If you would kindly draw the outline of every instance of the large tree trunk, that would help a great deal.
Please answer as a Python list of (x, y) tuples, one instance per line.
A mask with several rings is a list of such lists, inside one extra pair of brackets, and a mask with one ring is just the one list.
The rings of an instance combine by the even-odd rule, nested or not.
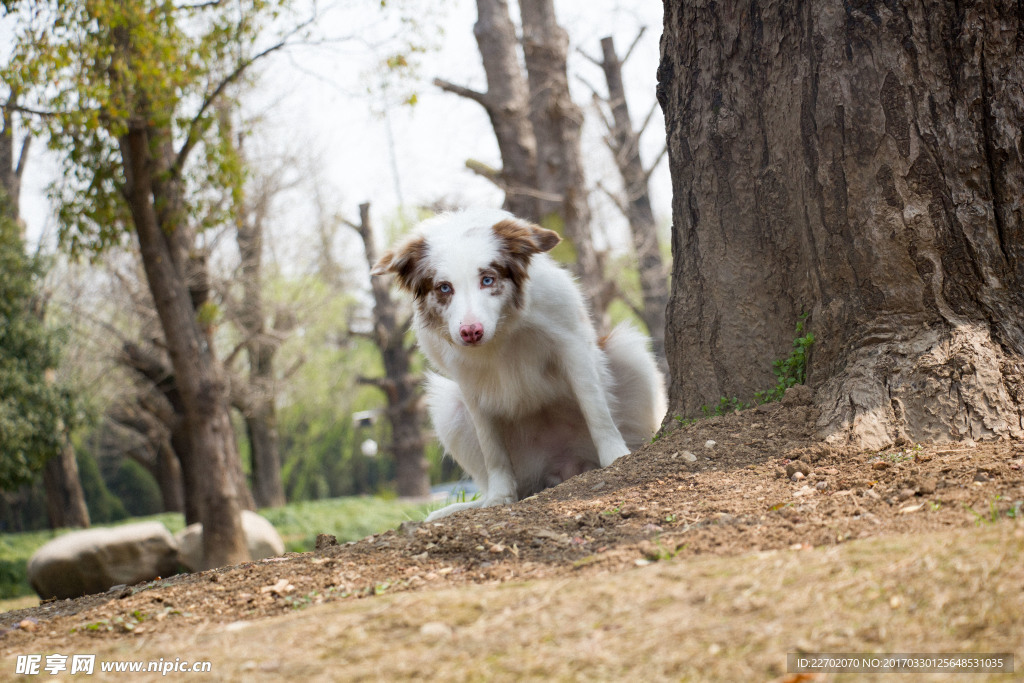
[[(176, 384), (183, 404), (184, 419), (199, 480), (199, 513), (203, 528), (204, 566), (211, 567), (241, 563), (249, 558), (241, 525), (238, 489), (230, 474), (231, 461), (238, 461), (225, 387), (207, 339), (197, 321), (180, 256), (172, 240), (181, 239), (159, 221), (154, 203), (155, 178), (158, 171), (154, 163), (154, 145), (146, 128), (133, 126), (120, 140), (126, 179), (126, 197), (132, 216), (144, 268), (166, 341)], [(169, 200), (159, 208), (174, 216)]]
[(602, 261), (594, 246), (590, 223), (591, 217), (580, 142), (583, 119), (582, 111), (571, 98), (568, 82), (567, 61), (569, 42), (568, 33), (557, 23), (552, 0), (520, 0), (522, 28), (522, 41), (530, 98), (530, 117), (537, 146), (537, 186), (541, 193), (540, 208), (542, 223), (563, 233), (571, 243), (576, 257), (574, 268), (583, 289), (592, 303), (595, 316), (600, 320), (612, 297), (613, 289), (604, 278)]
[(613, 38), (609, 36), (601, 39), (602, 53), (601, 65), (608, 89), (608, 104), (612, 114), (609, 130), (609, 143), (618, 169), (622, 178), (625, 195), (620, 205), (628, 221), (636, 255), (641, 287), (642, 303), (639, 313), (650, 334), (655, 355), (665, 370), (665, 311), (668, 300), (667, 274), (658, 241), (657, 230), (650, 199), (649, 182), (650, 172), (644, 168), (640, 154), (640, 131), (635, 130), (626, 98), (622, 74), (622, 62), (616, 52)]
[[(419, 389), (420, 376), (412, 372), (412, 348), (405, 345), (405, 333), (409, 328), (409, 319), (399, 323), (396, 304), (391, 297), (388, 283), (382, 278), (371, 278), (374, 301), (374, 330), (372, 336), (381, 353), (385, 372), (384, 378), (359, 378), (364, 382), (378, 387), (385, 393), (388, 404), (387, 413), (392, 429), (390, 450), (394, 458), (397, 494), (404, 497), (422, 497), (430, 494), (430, 486), (423, 431), (424, 413), (421, 393)], [(368, 265), (372, 268), (378, 259), (369, 212), (370, 205), (365, 203), (360, 206), (360, 223), (352, 226), (359, 232), (363, 242)]]
[(893, 4), (881, 2), (666, 2), (658, 95), (666, 116), (673, 187), (673, 289), (668, 318), (668, 357), (671, 370), (671, 414), (689, 414), (724, 395), (746, 397), (772, 384), (771, 362), (789, 351), (796, 319), (806, 310), (816, 337), (807, 380), (815, 387), (822, 435), (876, 449), (904, 440), (945, 440), (1024, 435), (1024, 223), (1021, 131), (1024, 127), (1024, 26), (1018, 7), (995, 2)]
[(43, 472), (44, 487), (46, 491), (48, 518), (52, 529), (71, 527), (88, 528), (91, 524), (81, 484), (74, 448), (66, 441), (59, 454), (49, 459)]
[(473, 29), (482, 59), (488, 87), (484, 94), (436, 78), (435, 84), (445, 90), (476, 101), (484, 107), (490, 119), (498, 145), (503, 167), (496, 177), (491, 177), (506, 193), (504, 208), (516, 215), (528, 220), (539, 221), (541, 216), (537, 200), (536, 142), (529, 118), (529, 92), (518, 55), (518, 42), (515, 26), (511, 19), (507, 0), (477, 0), (478, 19)]

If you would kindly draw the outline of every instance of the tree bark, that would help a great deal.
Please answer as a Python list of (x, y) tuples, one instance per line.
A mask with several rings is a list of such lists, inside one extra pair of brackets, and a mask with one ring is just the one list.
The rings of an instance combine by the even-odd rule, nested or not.
[(16, 97), (15, 92), (10, 92), (9, 96), (8, 105), (2, 108), (0, 122), (0, 187), (7, 195), (7, 210), (14, 220), (20, 219), (20, 197), (21, 181), (31, 142), (31, 138), (28, 134), (24, 137), (19, 152), (15, 155), (14, 122), (13, 107)]
[(267, 328), (265, 312), (262, 297), (263, 227), (265, 208), (243, 206), (236, 224), (236, 239), (240, 255), (240, 276), (243, 293), (242, 309), (239, 316), (242, 329), (247, 338), (246, 348), (249, 359), (249, 370), (246, 409), (243, 413), (251, 451), (252, 491), (258, 507), (278, 507), (285, 504), (285, 494), (281, 474), (281, 462), (277, 435), (274, 360), (278, 347), (278, 342)]
[(1020, 137), (1024, 124), (1024, 24), (1017, 8), (994, 2), (892, 4), (881, 2), (666, 2), (658, 96), (665, 112), (673, 186), (673, 289), (668, 311), (667, 353), (671, 370), (670, 415), (688, 415), (723, 395), (747, 397), (771, 384), (771, 362), (789, 350), (797, 317), (805, 311), (816, 337), (809, 368), (822, 437), (878, 450), (910, 439), (934, 441), (1024, 436), (1024, 208), (1024, 163)]
[(442, 89), (476, 101), (484, 107), (490, 119), (501, 155), (502, 169), (494, 180), (506, 193), (504, 208), (525, 220), (539, 221), (541, 217), (537, 200), (536, 142), (529, 118), (529, 92), (518, 55), (518, 43), (515, 26), (511, 19), (507, 0), (477, 0), (478, 18), (474, 30), (487, 80), (487, 92), (480, 93), (437, 79), (434, 83)]
[[(141, 408), (151, 414), (165, 426), (168, 432), (169, 446), (179, 465), (182, 503), (186, 525), (201, 522), (201, 501), (200, 490), (202, 486), (201, 464), (194, 456), (192, 449), (193, 445), (185, 418), (185, 407), (171, 368), (167, 367), (163, 360), (145, 351), (137, 345), (125, 342), (122, 349), (122, 361), (152, 385), (154, 394), (141, 394), (138, 399)], [(174, 470), (173, 466), (166, 462), (159, 471), (166, 473)], [(160, 482), (161, 490), (170, 483)], [(158, 447), (158, 452), (166, 456), (162, 447)]]
[[(388, 283), (382, 278), (370, 278), (374, 299), (374, 325), (373, 338), (381, 353), (386, 377), (364, 380), (380, 388), (385, 394), (388, 402), (387, 415), (392, 428), (390, 449), (394, 458), (397, 494), (403, 497), (424, 497), (430, 494), (428, 464), (425, 455), (425, 438), (423, 434), (424, 412), (419, 388), (420, 377), (412, 372), (411, 363), (413, 350), (405, 344), (405, 332), (410, 324), (408, 320), (399, 322), (396, 304), (391, 297)], [(370, 204), (360, 204), (360, 223), (354, 226), (362, 238), (368, 265), (372, 268), (378, 258), (369, 212)]]
[(582, 111), (571, 98), (567, 75), (568, 33), (557, 23), (552, 0), (521, 0), (522, 39), (530, 100), (530, 118), (537, 145), (537, 188), (542, 194), (540, 205), (541, 222), (547, 227), (555, 228), (571, 241), (576, 257), (574, 269), (584, 291), (593, 305), (595, 317), (601, 319), (614, 291), (605, 279), (601, 259), (594, 246), (590, 223), (591, 219), (580, 142), (583, 119)]
[(601, 65), (608, 89), (608, 104), (612, 113), (609, 141), (615, 162), (623, 181), (625, 196), (622, 207), (628, 221), (638, 264), (642, 299), (641, 317), (651, 337), (655, 355), (661, 365), (665, 363), (665, 311), (668, 300), (667, 272), (661, 254), (649, 191), (649, 172), (645, 170), (640, 155), (640, 132), (635, 130), (629, 110), (622, 78), (622, 64), (616, 52), (613, 37), (601, 39), (602, 53)]
[(184, 411), (183, 416), (199, 481), (199, 514), (203, 527), (204, 566), (213, 567), (239, 563), (248, 559), (248, 552), (241, 526), (238, 490), (230, 474), (230, 461), (238, 459), (228, 408), (226, 390), (207, 339), (197, 321), (181, 258), (173, 241), (180, 238), (171, 218), (176, 214), (166, 207), (174, 201), (159, 203), (169, 225), (158, 221), (154, 180), (158, 172), (153, 154), (156, 147), (146, 127), (134, 124), (119, 141), (125, 173), (125, 196), (131, 212), (144, 268), (164, 335)]
[(51, 529), (72, 527), (87, 528), (91, 525), (81, 483), (74, 448), (66, 441), (61, 452), (47, 461), (43, 474), (44, 487), (46, 491), (47, 508)]

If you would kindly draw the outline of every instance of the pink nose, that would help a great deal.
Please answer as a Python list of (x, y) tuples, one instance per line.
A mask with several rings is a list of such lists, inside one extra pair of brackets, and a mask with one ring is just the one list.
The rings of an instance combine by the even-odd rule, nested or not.
[(461, 325), (460, 330), (460, 335), (463, 341), (468, 344), (477, 344), (482, 340), (484, 332), (482, 324), (478, 322), (474, 323)]

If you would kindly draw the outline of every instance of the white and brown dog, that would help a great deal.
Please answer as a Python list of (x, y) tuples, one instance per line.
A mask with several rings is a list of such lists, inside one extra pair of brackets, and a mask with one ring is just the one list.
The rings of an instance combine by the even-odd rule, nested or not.
[(620, 325), (601, 341), (597, 337), (582, 296), (571, 275), (545, 254), (560, 241), (558, 234), (493, 209), (476, 209), (441, 215), (422, 223), (413, 234), (381, 257), (371, 274), (395, 273), (400, 286), (413, 294), (415, 301), (414, 327), (420, 347), (440, 374), (428, 373), (426, 390), (431, 417), (440, 442), (482, 490), (479, 499), (450, 505), (430, 514), (428, 521), (465, 509), (511, 503), (590, 469), (606, 466), (647, 441), (658, 428), (666, 408), (663, 379), (648, 348), (648, 339), (629, 325)]

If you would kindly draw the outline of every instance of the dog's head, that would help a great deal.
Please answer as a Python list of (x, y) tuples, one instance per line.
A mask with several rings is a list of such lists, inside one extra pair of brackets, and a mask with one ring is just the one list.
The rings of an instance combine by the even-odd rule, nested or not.
[(490, 209), (476, 209), (441, 215), (422, 223), (414, 233), (381, 257), (371, 271), (371, 275), (395, 274), (399, 285), (413, 294), (422, 322), (456, 344), (464, 346), (481, 346), (494, 338), (501, 320), (507, 313), (524, 305), (524, 288), (527, 282), (531, 258), (536, 254), (549, 251), (561, 240), (557, 233), (516, 218), (507, 212)]

